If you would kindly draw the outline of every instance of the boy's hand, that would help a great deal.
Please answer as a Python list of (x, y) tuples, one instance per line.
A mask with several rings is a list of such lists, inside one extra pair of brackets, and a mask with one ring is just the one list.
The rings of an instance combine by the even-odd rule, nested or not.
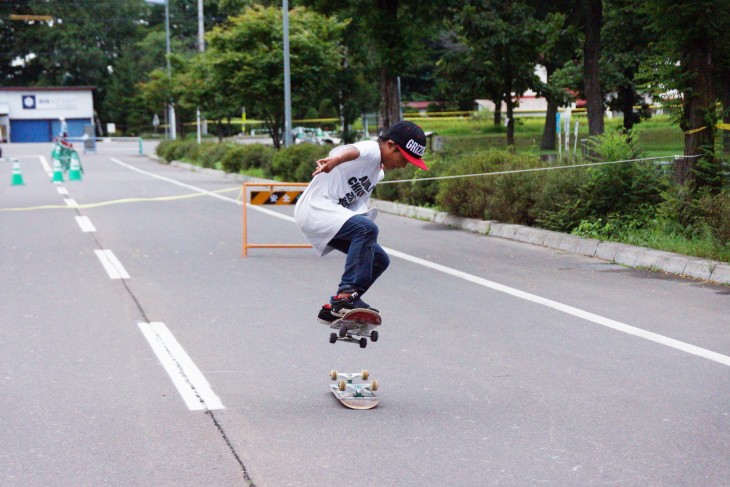
[(316, 161), (317, 169), (313, 172), (312, 177), (313, 177), (321, 173), (328, 173), (336, 166), (339, 161), (333, 157), (327, 157)]
[(340, 164), (357, 159), (360, 155), (359, 149), (352, 145), (346, 145), (348, 146), (343, 146), (337, 150), (336, 154), (321, 159), (316, 161), (317, 168), (312, 175), (313, 177), (321, 173), (328, 173)]

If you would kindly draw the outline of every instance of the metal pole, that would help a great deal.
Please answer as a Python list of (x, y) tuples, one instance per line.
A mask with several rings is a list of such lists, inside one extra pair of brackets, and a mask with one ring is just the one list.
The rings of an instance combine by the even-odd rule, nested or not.
[(203, 0), (198, 0), (198, 36), (199, 52), (205, 52), (204, 27), (204, 19)]
[[(171, 70), (170, 55), (171, 51), (170, 40), (169, 6), (169, 0), (165, 0), (165, 17), (166, 39), (166, 61), (168, 78), (171, 79)], [(169, 104), (169, 111), (170, 113), (169, 118), (170, 138), (175, 141), (176, 137), (176, 120), (174, 102), (171, 97)]]
[(284, 80), (285, 102), (285, 116), (284, 137), (285, 147), (292, 146), (292, 135), (291, 131), (292, 127), (291, 100), (290, 64), (289, 41), (289, 28), (288, 5), (288, 0), (283, 0), (283, 38), (284, 60)]
[[(202, 53), (205, 51), (204, 28), (203, 0), (198, 0), (198, 44), (199, 52)], [(197, 143), (201, 145), (202, 139), (202, 120), (201, 113), (199, 107), (196, 110), (197, 132)]]

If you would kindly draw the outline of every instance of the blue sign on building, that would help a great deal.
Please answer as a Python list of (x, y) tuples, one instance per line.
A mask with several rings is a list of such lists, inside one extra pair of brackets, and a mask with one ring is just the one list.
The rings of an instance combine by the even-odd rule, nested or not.
[(34, 95), (23, 95), (22, 100), (23, 109), (35, 109), (36, 107), (36, 96)]

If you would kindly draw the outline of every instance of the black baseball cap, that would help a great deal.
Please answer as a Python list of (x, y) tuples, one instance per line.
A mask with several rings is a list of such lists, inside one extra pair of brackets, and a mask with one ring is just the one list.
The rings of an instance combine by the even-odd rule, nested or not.
[(401, 151), (406, 159), (412, 164), (424, 170), (428, 170), (428, 168), (422, 159), (426, 148), (426, 137), (421, 127), (411, 122), (405, 121), (400, 121), (390, 126), (382, 137), (393, 141)]

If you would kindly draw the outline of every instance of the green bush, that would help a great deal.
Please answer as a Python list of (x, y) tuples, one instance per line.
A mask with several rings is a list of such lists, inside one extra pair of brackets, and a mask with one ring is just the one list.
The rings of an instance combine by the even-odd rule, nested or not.
[(223, 158), (230, 148), (230, 144), (210, 142), (206, 142), (198, 145), (190, 155), (193, 162), (207, 168), (215, 168), (217, 163)]
[[(448, 161), (441, 156), (430, 154), (424, 157), (429, 170), (424, 171), (409, 164), (404, 168), (390, 171), (386, 173), (386, 179), (376, 186), (375, 197), (392, 201), (396, 201), (408, 204), (422, 206), (435, 206), (439, 187), (439, 181), (419, 181), (423, 179), (433, 178), (443, 175), (444, 171), (448, 166)], [(399, 183), (387, 183), (387, 181), (412, 180), (417, 180)]]
[(227, 172), (236, 174), (240, 173), (243, 168), (242, 162), (246, 146), (241, 145), (230, 148), (222, 158), (221, 163), (222, 169)]
[(329, 151), (329, 147), (303, 143), (280, 149), (273, 157), (272, 172), (277, 179), (287, 182), (307, 182), (311, 180), (311, 174), (316, 168), (316, 161), (326, 156)]
[(197, 143), (194, 141), (176, 141), (176, 142), (170, 152), (171, 160), (194, 162), (190, 155), (193, 151), (197, 150)]
[(272, 146), (261, 144), (248, 144), (244, 145), (236, 145), (228, 150), (221, 160), (221, 163), (224, 170), (231, 173), (237, 173), (252, 169), (262, 169), (264, 174), (271, 176), (271, 167), (275, 150)]
[(535, 204), (532, 210), (532, 215), (537, 226), (545, 229), (564, 232), (569, 232), (580, 224), (582, 220), (588, 217), (588, 208), (582, 200), (580, 190), (589, 180), (589, 173), (583, 168), (568, 168), (543, 172), (541, 176), (541, 183), (535, 196)]
[[(538, 190), (539, 179), (535, 172), (503, 175), (488, 175), (442, 180), (437, 198), (438, 205), (449, 213), (466, 217), (485, 219), (495, 219), (499, 221), (526, 224), (531, 224), (534, 220), (531, 210), (535, 201), (534, 196)], [(450, 165), (445, 174), (450, 175), (459, 175), (478, 174), (539, 167), (541, 163), (538, 157), (532, 154), (520, 155), (505, 151), (489, 150), (465, 155), (459, 160)]]
[(157, 145), (156, 150), (157, 155), (164, 159), (168, 163), (172, 161), (172, 152), (176, 144), (176, 141), (168, 140), (163, 140)]
[(726, 190), (718, 194), (714, 194), (710, 189), (705, 188), (696, 193), (693, 188), (686, 186), (674, 186), (664, 194), (664, 201), (658, 208), (658, 214), (667, 225), (672, 227), (673, 231), (679, 233), (688, 238), (710, 236), (718, 246), (730, 247), (730, 190)]

